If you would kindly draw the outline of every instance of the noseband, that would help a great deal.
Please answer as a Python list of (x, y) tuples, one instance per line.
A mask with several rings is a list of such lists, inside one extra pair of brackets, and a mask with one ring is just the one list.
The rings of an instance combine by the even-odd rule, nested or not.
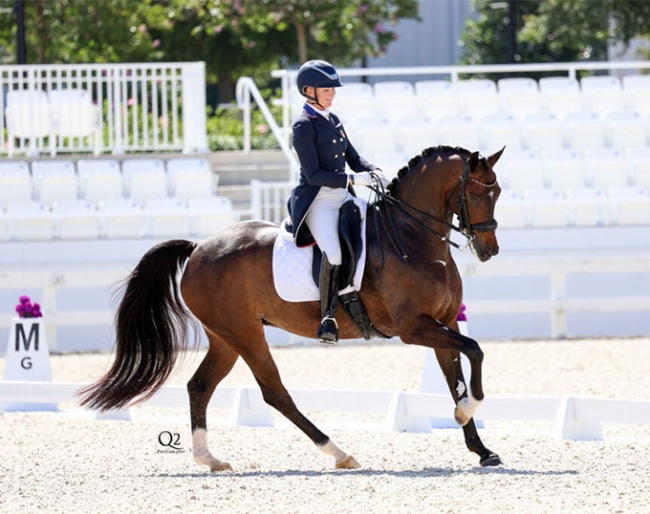
[[(387, 204), (395, 206), (398, 210), (449, 245), (461, 250), (467, 248), (476, 236), (474, 232), (485, 232), (497, 229), (498, 222), (494, 219), (473, 224), (469, 223), (469, 216), (466, 193), (466, 188), (468, 180), (487, 188), (493, 188), (497, 183), (496, 177), (492, 183), (484, 183), (469, 176), (469, 158), (464, 161), (463, 169), (458, 184), (454, 190), (458, 188), (458, 226), (436, 217), (396, 198), (386, 193), (378, 180), (378, 187), (371, 186), (370, 188), (381, 200), (375, 207), (378, 211), (386, 232), (393, 247), (404, 261), (408, 260), (408, 256), (403, 249), (403, 245), (399, 237), (399, 232), (387, 208)], [(466, 244), (462, 246), (436, 231), (430, 226), (414, 216), (409, 210), (421, 216), (442, 224), (446, 227), (463, 235), (467, 240)], [(385, 217), (381, 211), (382, 205), (396, 236), (397, 242), (392, 238), (386, 224)], [(482, 157), (481, 162), (487, 167), (486, 158)]]

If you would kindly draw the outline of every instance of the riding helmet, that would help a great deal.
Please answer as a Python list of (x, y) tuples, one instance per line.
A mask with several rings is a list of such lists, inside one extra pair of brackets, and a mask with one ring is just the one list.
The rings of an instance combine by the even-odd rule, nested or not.
[(297, 76), (297, 86), (300, 93), (305, 97), (304, 88), (310, 86), (315, 88), (338, 87), (342, 86), (337, 70), (329, 62), (322, 60), (311, 60), (304, 63), (299, 69)]

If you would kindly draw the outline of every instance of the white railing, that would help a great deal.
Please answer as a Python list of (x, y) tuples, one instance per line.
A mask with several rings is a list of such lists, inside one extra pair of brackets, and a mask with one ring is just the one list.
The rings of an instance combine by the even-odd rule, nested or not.
[(140, 63), (105, 64), (33, 65), (0, 66), (0, 105), (5, 116), (0, 116), (0, 154), (55, 155), (62, 152), (81, 152), (122, 154), (126, 152), (161, 151), (207, 152), (205, 81), (205, 66), (203, 62), (150, 64)]
[[(600, 423), (635, 424), (650, 424), (650, 401), (641, 401), (570, 397), (562, 398), (488, 398), (480, 406), (474, 418), (478, 421), (555, 421), (552, 435), (569, 440), (603, 440)], [(383, 429), (411, 432), (432, 432), (431, 418), (448, 418), (453, 409), (453, 402), (449, 395), (408, 392), (339, 390), (293, 389), (290, 392), (299, 409), (306, 411), (329, 411), (384, 414)], [(239, 426), (274, 426), (271, 411), (263, 399), (259, 388), (218, 388), (210, 401), (209, 408), (230, 408), (229, 423)], [(0, 381), (0, 414), (2, 414), (2, 403), (78, 403), (76, 392), (89, 384), (81, 383), (11, 381)], [(182, 386), (165, 386), (143, 405), (165, 407), (188, 407), (187, 389)], [(97, 415), (106, 418), (131, 419), (127, 409)]]

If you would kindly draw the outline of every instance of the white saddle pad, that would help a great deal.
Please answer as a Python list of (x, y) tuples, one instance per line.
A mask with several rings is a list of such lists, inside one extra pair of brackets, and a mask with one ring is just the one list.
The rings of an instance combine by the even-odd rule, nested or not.
[[(313, 247), (298, 248), (295, 244), (292, 234), (286, 230), (285, 223), (282, 222), (280, 232), (274, 244), (272, 263), (274, 283), (278, 295), (284, 300), (290, 302), (296, 302), (315, 301), (319, 300), (319, 290), (312, 277)], [(360, 209), (362, 220), (361, 224), (362, 250), (353, 281), (355, 290), (360, 290), (366, 259), (366, 221), (367, 201), (356, 197), (355, 202)], [(352, 290), (348, 287), (343, 293)]]

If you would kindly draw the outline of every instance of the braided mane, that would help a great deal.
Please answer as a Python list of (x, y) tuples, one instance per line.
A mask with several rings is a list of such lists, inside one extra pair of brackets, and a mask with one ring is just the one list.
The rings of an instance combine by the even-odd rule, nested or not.
[(391, 196), (397, 184), (409, 171), (423, 160), (430, 157), (435, 154), (446, 153), (453, 153), (468, 156), (471, 152), (464, 148), (460, 147), (454, 147), (446, 145), (438, 145), (438, 146), (426, 148), (419, 154), (410, 159), (407, 165), (403, 167), (398, 171), (397, 175), (386, 188), (388, 192)]

